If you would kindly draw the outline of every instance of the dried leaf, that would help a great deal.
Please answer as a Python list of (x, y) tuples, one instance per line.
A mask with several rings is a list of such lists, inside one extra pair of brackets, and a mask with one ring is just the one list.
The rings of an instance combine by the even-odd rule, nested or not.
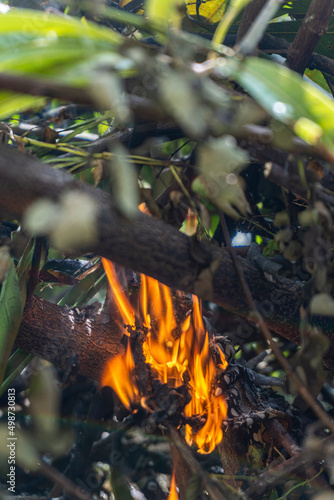
[(238, 148), (234, 139), (228, 136), (218, 139), (211, 139), (198, 147), (198, 161), (197, 166), (201, 175), (195, 179), (192, 185), (192, 190), (208, 198), (215, 204), (231, 217), (235, 219), (239, 219), (239, 212), (245, 216), (250, 212), (250, 208), (244, 193), (244, 189), (245, 185), (243, 179), (237, 174), (243, 169), (247, 162), (247, 156), (245, 152)]
[(312, 315), (334, 316), (334, 300), (329, 294), (325, 293), (319, 293), (312, 298), (310, 304), (310, 311)]
[(95, 159), (93, 163), (93, 171), (92, 173), (94, 181), (94, 186), (97, 187), (98, 185), (105, 176), (103, 160), (99, 159)]
[(44, 131), (44, 138), (45, 142), (50, 143), (56, 143), (56, 141), (59, 137), (59, 134), (55, 130), (48, 126), (45, 126)]
[(220, 258), (213, 260), (210, 266), (201, 271), (194, 285), (194, 294), (198, 296), (198, 297), (202, 297), (208, 300), (212, 300), (214, 295), (213, 282), (213, 277), (218, 268), (220, 263)]

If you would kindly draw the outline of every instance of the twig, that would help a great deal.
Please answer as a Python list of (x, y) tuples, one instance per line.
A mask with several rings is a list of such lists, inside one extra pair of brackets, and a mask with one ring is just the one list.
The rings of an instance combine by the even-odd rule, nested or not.
[(298, 391), (308, 405), (327, 428), (334, 434), (334, 422), (320, 406), (311, 394), (306, 386), (293, 370), (287, 359), (285, 358), (280, 349), (274, 340), (264, 320), (255, 303), (248, 285), (239, 259), (236, 255), (232, 246), (224, 214), (220, 211), (220, 219), (225, 239), (238, 275), (248, 305), (251, 311), (253, 319), (259, 326), (263, 335), (268, 342), (273, 352), (290, 379), (295, 385)]
[(57, 470), (51, 466), (42, 461), (41, 461), (38, 469), (43, 475), (47, 477), (52, 481), (62, 486), (63, 490), (73, 496), (79, 500), (94, 500), (89, 493), (85, 491), (79, 486), (62, 474)]
[(262, 9), (249, 29), (241, 41), (235, 49), (240, 53), (244, 55), (248, 55), (253, 53), (261, 39), (266, 29), (269, 22), (273, 18), (280, 7), (284, 0), (269, 0)]
[(265, 471), (256, 478), (256, 482), (249, 487), (245, 492), (249, 497), (255, 496), (255, 498), (259, 498), (264, 492), (273, 488), (283, 480), (300, 470), (304, 470), (311, 466), (316, 460), (323, 460), (324, 456), (324, 446), (333, 443), (333, 436), (330, 436), (321, 441), (321, 446), (318, 447), (318, 451), (312, 450), (306, 450), (276, 466), (267, 468)]

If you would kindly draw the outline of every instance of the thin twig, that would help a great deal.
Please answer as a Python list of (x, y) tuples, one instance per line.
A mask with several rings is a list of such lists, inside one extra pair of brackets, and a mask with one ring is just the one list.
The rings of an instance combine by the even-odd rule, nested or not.
[(264, 320), (255, 303), (248, 285), (239, 259), (235, 253), (232, 246), (224, 214), (220, 212), (220, 220), (225, 240), (229, 249), (231, 257), (235, 266), (246, 300), (252, 314), (252, 318), (259, 326), (263, 335), (268, 342), (273, 352), (290, 379), (295, 385), (299, 393), (307, 404), (327, 428), (334, 434), (334, 422), (320, 406), (311, 394), (306, 386), (293, 370), (287, 359), (285, 358), (277, 344), (274, 340)]
[(63, 488), (64, 492), (66, 492), (73, 496), (79, 500), (93, 500), (90, 494), (81, 487), (77, 485), (72, 481), (58, 471), (58, 470), (42, 461), (41, 460), (38, 471), (55, 483), (59, 484)]

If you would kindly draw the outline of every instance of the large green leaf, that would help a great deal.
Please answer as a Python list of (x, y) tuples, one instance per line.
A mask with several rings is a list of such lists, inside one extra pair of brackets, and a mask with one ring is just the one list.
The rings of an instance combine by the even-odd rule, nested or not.
[(43, 39), (50, 40), (63, 37), (80, 39), (88, 49), (93, 41), (103, 41), (113, 45), (118, 45), (122, 43), (122, 39), (121, 35), (114, 31), (94, 24), (86, 21), (80, 21), (74, 18), (64, 16), (60, 16), (46, 12), (41, 12), (25, 9), (14, 9), (5, 14), (0, 14), (0, 31), (1, 35), (17, 33), (17, 36), (34, 36), (40, 38), (42, 45)]
[(231, 59), (225, 61), (223, 72), (228, 72), (246, 91), (250, 93), (259, 104), (278, 120), (292, 126), (297, 134), (310, 143), (318, 143), (326, 147), (334, 155), (334, 101), (323, 92), (286, 67), (258, 58), (250, 57), (241, 62)]
[(0, 385), (2, 382), (6, 367), (6, 363), (17, 334), (20, 325), (23, 309), (23, 304), (20, 286), (17, 276), (13, 259), (11, 259), (10, 267), (7, 272), (4, 281), (3, 280), (0, 296)]
[[(101, 63), (114, 66), (119, 60), (112, 51), (123, 42), (122, 36), (115, 31), (87, 22), (68, 17), (59, 16), (49, 13), (32, 11), (23, 9), (17, 9), (4, 14), (0, 14), (0, 72), (12, 72), (36, 76), (49, 77), (70, 83), (82, 85), (90, 83), (94, 76), (92, 69)], [(34, 105), (38, 106), (46, 102), (44, 98), (23, 95), (2, 91), (0, 95), (0, 119), (9, 116), (15, 112), (23, 110)]]

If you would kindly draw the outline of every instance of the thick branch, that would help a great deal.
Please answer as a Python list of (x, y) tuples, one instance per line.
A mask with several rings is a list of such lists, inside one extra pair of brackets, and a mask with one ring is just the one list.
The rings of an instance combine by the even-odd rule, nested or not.
[(313, 52), (320, 39), (325, 33), (330, 21), (334, 7), (334, 0), (322, 1), (324, 0), (312, 0), (312, 1), (301, 26), (296, 35), (288, 51), (287, 58), (287, 66), (299, 73), (303, 74)]
[[(87, 194), (96, 202), (99, 212), (96, 223), (98, 237), (94, 243), (75, 249), (77, 254), (90, 253), (101, 255), (124, 266), (153, 277), (173, 288), (193, 293), (205, 299), (213, 301), (230, 311), (244, 317), (250, 315), (235, 268), (228, 251), (200, 242), (195, 241), (163, 222), (138, 212), (135, 220), (127, 221), (119, 215), (112, 203), (109, 195), (88, 185), (79, 182), (63, 171), (50, 168), (20, 154), (4, 148), (0, 153), (0, 213), (6, 213), (20, 220), (27, 209), (35, 200), (46, 197), (55, 200), (67, 190), (78, 190)], [(303, 300), (303, 290), (301, 285), (279, 277), (266, 278), (259, 270), (253, 267), (246, 259), (242, 259), (242, 267), (256, 304), (270, 328), (275, 332), (297, 343), (298, 335), (299, 309)], [(330, 320), (322, 324), (325, 331), (331, 332), (332, 324)]]
[(74, 363), (78, 365), (79, 372), (96, 380), (101, 380), (102, 373), (106, 362), (123, 350), (120, 340), (121, 334), (115, 322), (109, 320), (105, 314), (91, 313), (89, 308), (82, 314), (77, 310), (59, 306), (34, 296), (26, 305), (22, 321), (16, 341), (15, 346), (44, 359), (65, 370), (71, 367)]

